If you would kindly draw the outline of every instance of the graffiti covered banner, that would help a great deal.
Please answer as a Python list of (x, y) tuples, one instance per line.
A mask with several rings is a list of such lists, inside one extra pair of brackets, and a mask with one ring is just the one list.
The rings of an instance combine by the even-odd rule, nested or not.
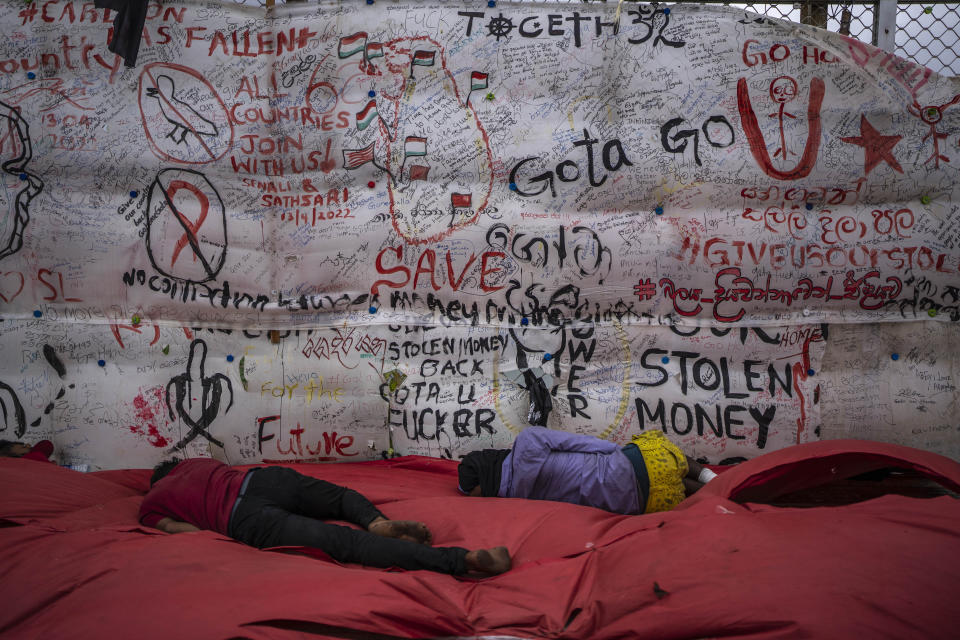
[[(920, 437), (941, 447), (955, 358), (932, 359), (903, 347), (903, 370), (889, 370), (890, 356), (829, 358), (831, 326), (857, 324), (854, 335), (887, 336), (881, 323), (912, 320), (922, 336), (960, 317), (960, 263), (956, 168), (960, 151), (960, 83), (844, 36), (722, 7), (619, 4), (310, 3), (265, 9), (195, 1), (149, 4), (136, 67), (107, 51), (115, 14), (89, 3), (49, 1), (0, 5), (5, 38), (0, 44), (0, 191), (1, 437), (51, 435), (67, 456), (99, 466), (146, 465), (171, 450), (231, 461), (357, 459), (390, 451), (453, 457), (478, 448), (509, 445), (526, 420), (530, 385), (543, 384), (553, 401), (549, 426), (623, 441), (639, 429), (659, 428), (705, 461), (738, 459), (844, 430), (840, 419), (820, 415), (820, 391), (830, 403), (872, 376), (914, 376), (897, 387), (928, 395)], [(837, 382), (856, 359), (856, 385)], [(874, 436), (904, 441), (885, 423)]]
[(449, 322), (492, 323), (511, 317), (632, 320), (669, 315), (692, 322), (761, 324), (892, 319), (922, 306), (957, 311), (950, 294), (911, 300), (911, 276), (924, 276), (942, 291), (954, 291), (958, 273), (954, 159), (960, 99), (959, 84), (848, 38), (721, 8), (590, 5), (477, 7), (391, 3), (326, 3), (271, 11), (174, 3), (150, 5), (136, 69), (103, 49), (113, 18), (87, 3), (45, 2), (2, 7), (7, 38), (0, 52), (4, 128), (3, 291), (6, 315), (26, 316), (39, 306), (64, 319), (138, 313), (165, 322), (278, 325), (328, 322), (337, 311), (431, 314)]

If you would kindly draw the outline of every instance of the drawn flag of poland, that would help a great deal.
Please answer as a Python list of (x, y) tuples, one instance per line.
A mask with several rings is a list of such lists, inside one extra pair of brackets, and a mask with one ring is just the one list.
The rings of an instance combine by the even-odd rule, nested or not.
[(371, 122), (378, 116), (378, 113), (375, 100), (370, 100), (361, 112), (356, 114), (356, 123), (357, 129), (361, 131), (368, 127)]
[(419, 50), (414, 53), (413, 62), (414, 65), (427, 66), (434, 66), (435, 55), (436, 51)]
[(343, 149), (342, 151), (344, 162), (343, 169), (354, 169), (374, 160), (374, 143), (372, 143), (361, 149)]
[(411, 165), (409, 169), (409, 177), (410, 181), (419, 180), (427, 180), (430, 167), (423, 165)]
[(453, 208), (470, 208), (472, 201), (472, 194), (468, 193), (467, 194), (453, 193), (451, 195), (451, 203)]
[(471, 73), (471, 91), (486, 89), (488, 86), (488, 74), (475, 71)]
[(378, 57), (384, 57), (383, 48), (383, 43), (371, 42), (366, 45), (366, 49), (365, 54), (367, 60), (369, 60)]
[(340, 59), (349, 57), (364, 50), (367, 36), (367, 32), (357, 32), (355, 34), (341, 38), (338, 49), (338, 55)]
[(407, 136), (405, 140), (404, 151), (404, 157), (419, 156), (425, 156), (427, 152), (427, 140), (425, 137)]

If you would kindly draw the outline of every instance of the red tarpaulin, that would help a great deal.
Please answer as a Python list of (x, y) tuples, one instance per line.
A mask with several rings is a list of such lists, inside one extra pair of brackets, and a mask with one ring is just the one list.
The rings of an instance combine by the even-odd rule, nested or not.
[(137, 512), (151, 472), (130, 470), (83, 474), (32, 461), (0, 458), (0, 520), (0, 632), (4, 637), (55, 638), (154, 638), (437, 637), (494, 635), (524, 637), (619, 638), (954, 637), (959, 620), (954, 591), (960, 577), (960, 501), (950, 496), (922, 499), (893, 495), (840, 507), (779, 508), (766, 504), (781, 495), (891, 465), (920, 471), (954, 491), (960, 490), (960, 465), (943, 457), (899, 446), (855, 441), (828, 441), (793, 447), (732, 467), (672, 512), (624, 517), (574, 505), (514, 499), (467, 498), (456, 492), (456, 462), (418, 457), (354, 464), (290, 465), (298, 471), (360, 490), (390, 517), (422, 520), (430, 526), (436, 544), (476, 548), (506, 544), (515, 560), (513, 571), (480, 581), (424, 572), (389, 571), (337, 564), (322, 554), (285, 550), (259, 551), (212, 532), (169, 535), (137, 524)]

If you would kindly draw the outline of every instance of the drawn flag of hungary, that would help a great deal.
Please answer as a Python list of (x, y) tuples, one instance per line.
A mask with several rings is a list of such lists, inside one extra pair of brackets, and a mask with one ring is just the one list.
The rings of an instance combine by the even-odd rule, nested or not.
[(366, 43), (367, 32), (357, 32), (355, 34), (341, 38), (338, 49), (338, 55), (341, 59), (349, 57), (357, 53), (364, 51)]
[(418, 50), (414, 54), (412, 64), (423, 66), (434, 66), (435, 55), (436, 51)]
[(482, 90), (488, 88), (488, 74), (475, 71), (471, 72), (471, 91)]
[(375, 100), (370, 100), (361, 112), (356, 113), (356, 128), (361, 131), (368, 127), (373, 120), (378, 116), (378, 113)]
[(365, 56), (367, 60), (379, 57), (384, 57), (383, 44), (375, 42), (371, 42), (366, 45)]
[(415, 156), (425, 156), (427, 152), (427, 140), (425, 137), (407, 136), (405, 140), (404, 151), (404, 158)]

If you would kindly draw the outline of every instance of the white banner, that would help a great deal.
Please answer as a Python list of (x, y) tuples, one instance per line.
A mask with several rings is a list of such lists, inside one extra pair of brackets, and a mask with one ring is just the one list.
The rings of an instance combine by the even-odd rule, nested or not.
[[(526, 418), (529, 378), (544, 380), (555, 403), (551, 426), (624, 441), (632, 430), (658, 428), (709, 462), (748, 456), (820, 436), (819, 382), (849, 366), (842, 358), (824, 372), (831, 326), (911, 321), (918, 342), (960, 318), (960, 259), (956, 167), (960, 159), (960, 83), (847, 37), (718, 6), (619, 4), (309, 3), (266, 9), (191, 2), (150, 3), (135, 68), (105, 49), (115, 15), (90, 3), (49, 1), (1, 5), (0, 80), (0, 354), (6, 436), (55, 433), (59, 445), (98, 466), (144, 465), (170, 450), (221, 456), (232, 462), (373, 457), (389, 451), (454, 457), (474, 448), (508, 445)], [(48, 353), (76, 377), (64, 390)], [(154, 435), (136, 411), (145, 401), (156, 418)], [(955, 348), (929, 367), (953, 366)], [(930, 395), (940, 415), (945, 396)]]

